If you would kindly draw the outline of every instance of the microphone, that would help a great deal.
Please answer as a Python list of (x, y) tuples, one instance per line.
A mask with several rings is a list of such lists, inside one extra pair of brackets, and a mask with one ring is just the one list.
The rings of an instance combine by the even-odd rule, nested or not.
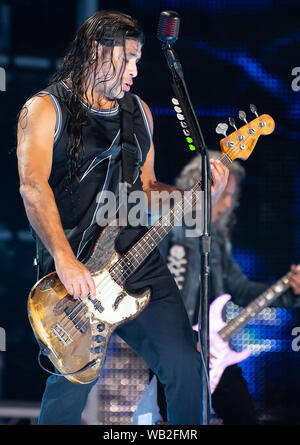
[(179, 14), (174, 11), (164, 11), (160, 13), (158, 26), (157, 37), (159, 40), (163, 42), (162, 49), (166, 57), (169, 68), (171, 69), (174, 76), (175, 72), (183, 81), (183, 74), (181, 65), (175, 54), (171, 45), (177, 40), (179, 32), (180, 20)]
[(168, 44), (172, 44), (177, 40), (179, 32), (180, 21), (180, 17), (178, 13), (174, 11), (164, 11), (160, 13), (158, 26), (157, 37), (160, 40), (164, 43)]

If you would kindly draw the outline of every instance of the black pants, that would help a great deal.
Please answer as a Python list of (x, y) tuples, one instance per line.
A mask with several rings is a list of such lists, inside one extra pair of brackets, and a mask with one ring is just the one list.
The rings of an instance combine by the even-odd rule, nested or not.
[[(194, 334), (189, 322), (178, 288), (162, 258), (157, 248), (149, 257), (143, 266), (139, 268), (127, 283), (127, 290), (135, 291), (150, 285), (152, 289), (151, 302), (137, 318), (119, 327), (116, 331), (124, 341), (145, 360), (150, 369), (154, 371), (164, 385), (168, 410), (168, 416), (170, 423), (177, 425), (199, 425), (201, 409), (201, 400), (199, 392), (201, 373), (201, 366), (200, 357), (196, 349), (196, 343)], [(95, 382), (87, 385), (74, 384), (63, 377), (52, 376), (47, 379), (46, 387), (42, 402), (39, 424), (80, 424), (83, 410), (90, 390)], [(128, 248), (142, 233), (141, 229), (130, 229), (120, 233), (116, 243), (117, 250), (122, 251)]]
[[(237, 365), (233, 365), (226, 368), (218, 385), (212, 396), (212, 405), (215, 412), (223, 421), (223, 425), (253, 425), (258, 424), (258, 421), (252, 399), (248, 389), (246, 380), (243, 378), (241, 370)], [(164, 387), (158, 379), (157, 388), (157, 400), (161, 415), (164, 421), (168, 421), (166, 402), (164, 391)], [(154, 372), (150, 371), (150, 380), (152, 377)]]
[(236, 365), (226, 367), (218, 386), (212, 396), (212, 404), (215, 411), (218, 416), (223, 419), (223, 423), (226, 425), (251, 425), (258, 424), (258, 420), (255, 411), (252, 398), (249, 392), (246, 380), (243, 378), (241, 368)]

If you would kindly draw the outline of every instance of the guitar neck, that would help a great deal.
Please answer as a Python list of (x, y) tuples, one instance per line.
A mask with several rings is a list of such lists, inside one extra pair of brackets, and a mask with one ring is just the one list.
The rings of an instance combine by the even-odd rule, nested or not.
[(239, 330), (243, 327), (266, 307), (268, 306), (283, 294), (290, 286), (289, 282), (289, 278), (294, 274), (290, 271), (264, 292), (252, 302), (247, 306), (243, 310), (240, 314), (230, 321), (225, 327), (221, 329), (218, 333), (224, 341), (229, 341), (232, 336)]
[[(185, 212), (192, 210), (199, 200), (200, 196), (199, 192), (201, 189), (201, 183), (199, 180), (184, 198), (173, 204), (169, 212), (165, 215), (161, 216), (158, 220), (122, 257), (110, 268), (110, 273), (114, 280), (121, 284), (133, 274), (138, 267), (139, 267), (162, 240), (171, 230), (175, 224), (181, 221), (183, 216), (183, 207)], [(232, 161), (226, 154), (222, 154), (219, 159), (227, 167)]]

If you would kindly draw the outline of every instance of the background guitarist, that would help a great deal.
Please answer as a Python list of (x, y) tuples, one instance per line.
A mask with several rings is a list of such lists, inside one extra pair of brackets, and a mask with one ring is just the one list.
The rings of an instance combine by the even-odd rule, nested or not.
[[(229, 165), (229, 177), (227, 185), (220, 199), (212, 211), (211, 289), (211, 301), (225, 293), (229, 293), (234, 303), (241, 306), (245, 306), (269, 287), (269, 285), (248, 280), (239, 266), (232, 257), (230, 234), (235, 222), (234, 211), (238, 205), (241, 182), (245, 175), (245, 171), (240, 162), (236, 161)], [(199, 239), (194, 237), (184, 237), (184, 227), (174, 227), (168, 236), (160, 245), (160, 249), (166, 259), (170, 270), (179, 286), (191, 323), (196, 325), (198, 315), (200, 258)], [(251, 397), (239, 366), (234, 365), (226, 368), (220, 381), (212, 396), (213, 408), (225, 424), (256, 424), (257, 420)], [(286, 307), (295, 307), (300, 305), (300, 270), (296, 271), (296, 266), (292, 264), (291, 269), (298, 272), (290, 279), (290, 289), (279, 298), (274, 305)], [(180, 188), (187, 189), (191, 187), (199, 176), (201, 169), (201, 157), (196, 155), (183, 169), (177, 178), (176, 185)], [(162, 414), (166, 421), (166, 413), (164, 407), (163, 387), (159, 384), (158, 398)], [(210, 150), (210, 158), (218, 158), (221, 153)]]
[[(152, 141), (152, 117), (148, 106), (136, 96), (129, 93), (137, 73), (137, 63), (140, 59), (143, 40), (143, 33), (134, 19), (122, 13), (102, 11), (88, 18), (80, 28), (57, 74), (46, 89), (27, 101), (20, 114), (18, 130), (18, 155), (21, 192), (28, 218), (36, 234), (39, 272), (39, 278), (55, 270), (70, 295), (83, 299), (89, 294), (95, 299), (95, 285), (90, 273), (83, 263), (88, 257), (99, 230), (95, 216), (100, 210), (98, 197), (102, 190), (109, 190), (117, 194), (118, 185), (123, 178), (120, 130), (120, 110), (131, 104), (137, 157), (134, 162), (133, 189), (146, 191), (149, 200), (152, 191), (171, 191), (175, 188), (157, 182), (154, 171), (154, 149)], [(172, 424), (198, 424), (200, 417), (200, 397), (193, 397), (200, 382), (200, 359), (196, 349), (195, 338), (176, 284), (157, 249), (127, 282), (128, 291), (134, 291), (148, 286), (152, 287), (152, 300), (143, 312), (135, 319), (118, 328), (117, 332), (145, 361), (165, 385), (169, 419)], [(63, 377), (51, 376), (47, 381), (38, 424), (80, 424), (82, 411), (93, 383), (82, 385), (72, 383)], [(227, 183), (228, 171), (220, 162), (211, 162), (214, 184), (212, 191), (213, 205), (217, 202)], [(126, 250), (142, 234), (141, 228), (127, 227), (117, 239), (117, 250)]]

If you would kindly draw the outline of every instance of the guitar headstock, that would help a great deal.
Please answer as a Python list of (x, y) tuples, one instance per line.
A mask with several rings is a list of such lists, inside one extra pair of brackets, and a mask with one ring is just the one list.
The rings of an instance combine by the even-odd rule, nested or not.
[(242, 111), (239, 112), (240, 119), (244, 121), (245, 125), (238, 130), (233, 119), (229, 117), (229, 123), (236, 130), (228, 136), (227, 136), (226, 132), (228, 128), (228, 125), (224, 123), (219, 124), (216, 129), (216, 132), (225, 136), (220, 142), (220, 145), (222, 153), (227, 155), (232, 161), (238, 158), (244, 160), (248, 159), (254, 148), (260, 135), (269, 135), (274, 131), (275, 123), (272, 117), (266, 114), (258, 116), (255, 105), (251, 105), (250, 109), (257, 117), (248, 123), (246, 119), (246, 113)]

